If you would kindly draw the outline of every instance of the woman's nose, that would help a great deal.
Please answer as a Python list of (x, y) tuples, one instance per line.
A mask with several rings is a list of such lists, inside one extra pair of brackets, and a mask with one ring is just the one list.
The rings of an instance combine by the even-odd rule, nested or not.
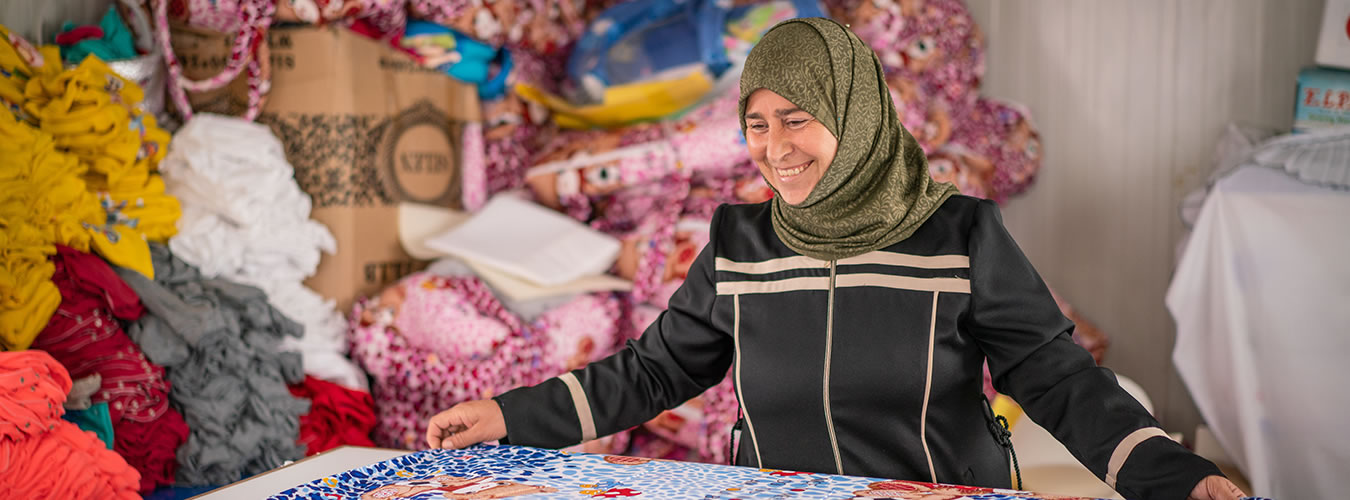
[(785, 158), (794, 151), (794, 146), (789, 135), (783, 129), (771, 129), (768, 134), (766, 151), (767, 159), (771, 161), (777, 161)]

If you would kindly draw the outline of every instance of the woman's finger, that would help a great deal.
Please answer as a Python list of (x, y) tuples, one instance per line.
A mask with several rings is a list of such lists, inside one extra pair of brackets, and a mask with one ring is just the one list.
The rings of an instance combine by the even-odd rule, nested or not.
[(445, 439), (468, 428), (470, 423), (466, 421), (465, 413), (461, 407), (457, 406), (433, 416), (428, 423), (427, 432), (427, 441), (429, 446), (434, 449), (443, 447)]

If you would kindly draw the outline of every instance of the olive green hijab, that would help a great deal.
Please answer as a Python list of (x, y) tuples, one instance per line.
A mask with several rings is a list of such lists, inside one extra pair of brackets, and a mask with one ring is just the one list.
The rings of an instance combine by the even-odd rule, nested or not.
[(909, 237), (957, 189), (950, 183), (936, 183), (928, 173), (926, 156), (912, 135), (901, 125), (884, 80), (881, 66), (873, 51), (846, 27), (822, 17), (787, 20), (773, 27), (749, 53), (740, 82), (740, 127), (745, 131), (745, 108), (749, 95), (762, 87), (778, 94), (819, 120), (839, 140), (836, 155), (815, 187), (801, 204), (793, 206), (776, 196), (772, 201), (772, 221), (775, 232), (788, 247), (803, 255), (824, 260), (841, 259), (884, 248)]

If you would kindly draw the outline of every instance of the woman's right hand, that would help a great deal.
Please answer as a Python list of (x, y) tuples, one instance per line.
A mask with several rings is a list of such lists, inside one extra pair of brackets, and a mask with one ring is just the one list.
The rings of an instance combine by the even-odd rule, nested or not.
[(486, 441), (499, 440), (506, 437), (506, 428), (503, 413), (495, 400), (487, 399), (461, 403), (432, 417), (428, 423), (427, 434), (428, 445), (434, 449), (458, 449)]

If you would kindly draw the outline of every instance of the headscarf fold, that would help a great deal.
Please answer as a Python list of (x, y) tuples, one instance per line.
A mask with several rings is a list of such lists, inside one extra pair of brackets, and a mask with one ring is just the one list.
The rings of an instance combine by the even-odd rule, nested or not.
[(821, 18), (803, 18), (784, 21), (768, 31), (748, 56), (740, 83), (740, 125), (745, 131), (745, 106), (750, 95), (761, 87), (777, 93), (820, 121), (839, 140), (836, 155), (816, 186), (802, 203), (792, 206), (777, 196), (772, 200), (772, 224), (777, 235), (790, 248), (803, 255), (824, 260), (841, 259), (884, 248), (907, 238), (950, 196), (958, 192), (952, 184), (934, 182), (928, 172), (926, 156), (912, 135), (901, 125), (885, 83), (882, 67), (874, 52), (854, 34), (835, 21)]

